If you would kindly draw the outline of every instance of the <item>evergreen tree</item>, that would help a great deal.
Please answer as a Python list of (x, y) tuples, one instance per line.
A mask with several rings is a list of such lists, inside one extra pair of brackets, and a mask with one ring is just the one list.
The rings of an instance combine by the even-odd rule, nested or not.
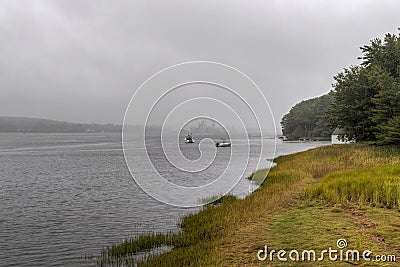
[(375, 105), (371, 98), (378, 92), (374, 88), (369, 86), (369, 83), (365, 69), (359, 66), (353, 66), (340, 73), (334, 77), (335, 81), (334, 88), (334, 100), (328, 111), (328, 122), (333, 129), (337, 127), (346, 129), (347, 134), (347, 138), (351, 139), (367, 141), (376, 140), (374, 132), (376, 124), (371, 119)]
[(400, 109), (400, 41), (396, 35), (390, 34), (386, 34), (383, 40), (379, 39), (372, 40), (370, 45), (366, 45), (360, 48), (363, 53), (362, 62), (359, 66), (351, 67), (347, 69), (335, 76), (334, 93), (334, 100), (332, 105), (328, 112), (328, 121), (331, 126), (345, 128), (349, 137), (359, 141), (371, 141), (375, 140), (381, 144), (400, 144), (400, 129), (399, 125)]

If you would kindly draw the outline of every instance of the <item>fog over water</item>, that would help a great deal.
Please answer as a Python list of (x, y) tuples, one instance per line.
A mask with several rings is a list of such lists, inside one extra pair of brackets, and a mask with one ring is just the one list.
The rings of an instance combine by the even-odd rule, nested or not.
[(30, 1), (2, 0), (0, 4), (0, 115), (37, 117), (76, 122), (122, 123), (124, 112), (134, 91), (150, 76), (166, 67), (183, 62), (197, 60), (215, 61), (230, 65), (244, 72), (258, 84), (270, 103), (278, 129), (280, 119), (294, 104), (304, 99), (324, 94), (331, 89), (332, 77), (343, 68), (358, 63), (359, 47), (388, 32), (397, 33), (399, 2), (394, 0), (372, 1), (286, 1), (227, 1), (133, 1), (46, 0)]

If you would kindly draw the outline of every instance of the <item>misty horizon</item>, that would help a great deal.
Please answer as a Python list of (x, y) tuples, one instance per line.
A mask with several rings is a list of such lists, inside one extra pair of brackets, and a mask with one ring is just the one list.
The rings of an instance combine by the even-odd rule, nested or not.
[(270, 2), (259, 1), (248, 3), (233, 1), (192, 3), (176, 1), (163, 2), (153, 1), (140, 2), (136, 1), (99, 2), (95, 5), (88, 1), (2, 1), (0, 5), (1, 57), (0, 65), (2, 96), (0, 100), (0, 116), (25, 116), (83, 123), (105, 123), (122, 124), (125, 111), (133, 94), (145, 80), (155, 73), (165, 68), (179, 63), (197, 60), (220, 62), (234, 67), (243, 72), (256, 82), (269, 102), (275, 119), (276, 128), (280, 129), (279, 120), (298, 102), (330, 92), (334, 76), (344, 68), (359, 63), (360, 47), (376, 37), (381, 37), (387, 32), (397, 33), (399, 3), (392, 1), (354, 1), (314, 2), (300, 1), (293, 3), (288, 1)]

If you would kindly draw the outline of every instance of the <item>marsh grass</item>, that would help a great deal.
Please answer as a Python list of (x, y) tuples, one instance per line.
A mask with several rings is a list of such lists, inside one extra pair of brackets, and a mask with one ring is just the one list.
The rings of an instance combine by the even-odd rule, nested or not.
[[(204, 206), (200, 212), (187, 215), (183, 218), (179, 224), (181, 231), (177, 232), (159, 233), (150, 232), (131, 239), (125, 240), (118, 244), (104, 248), (97, 260), (98, 266), (203, 266), (218, 265), (217, 263), (219, 256), (214, 250), (219, 239), (231, 232), (236, 226), (248, 223), (252, 216), (259, 214), (261, 215), (273, 210), (283, 203), (286, 203), (291, 196), (291, 190), (300, 188), (298, 185), (303, 183), (303, 179), (307, 178), (304, 172), (299, 172), (292, 171), (280, 173), (271, 173), (264, 182), (262, 187), (246, 198), (242, 200), (230, 195), (218, 198), (214, 202)], [(136, 255), (141, 252), (149, 251), (164, 246), (169, 246), (173, 247), (172, 251), (159, 255), (150, 253), (145, 257), (137, 259)], [(262, 192), (261, 188), (265, 188), (268, 192)]]
[(225, 196), (223, 195), (211, 196), (207, 198), (202, 199), (199, 203), (201, 203), (204, 205), (203, 208), (208, 208), (215, 207), (224, 203), (227, 203), (232, 202), (238, 199), (236, 196), (229, 194), (225, 195)]
[(400, 209), (400, 165), (382, 165), (372, 168), (364, 168), (352, 170), (338, 171), (325, 176), (318, 185), (307, 190), (306, 192), (309, 198), (320, 198), (325, 199), (332, 203), (339, 203), (344, 204), (349, 203), (370, 204), (375, 206)]
[(266, 178), (268, 174), (269, 170), (270, 169), (263, 169), (257, 170), (251, 174), (251, 175), (247, 177), (247, 179), (252, 181), (253, 183), (257, 185), (261, 185)]
[[(256, 251), (268, 242), (272, 242), (272, 246), (278, 247), (282, 245), (293, 248), (322, 244), (331, 246), (331, 241), (338, 236), (340, 231), (346, 230), (346, 236), (361, 247), (365, 244), (371, 245), (363, 234), (351, 234), (354, 224), (350, 222), (351, 218), (343, 209), (332, 204), (342, 203), (353, 204), (368, 203), (380, 207), (399, 207), (399, 196), (400, 156), (399, 149), (394, 147), (373, 147), (363, 144), (353, 144), (322, 147), (299, 153), (275, 158), (277, 165), (272, 168), (260, 187), (244, 199), (237, 199), (231, 196), (226, 196), (211, 204), (205, 205), (200, 212), (185, 216), (179, 224), (181, 231), (165, 233), (147, 233), (143, 235), (103, 249), (97, 265), (106, 266), (227, 266), (260, 265), (255, 256)], [(151, 253), (139, 259), (134, 255), (166, 246), (174, 249), (163, 254)], [(392, 238), (393, 244), (400, 247), (400, 240)], [(257, 176), (263, 177), (267, 170), (259, 170)], [(387, 221), (383, 220), (382, 226), (387, 225)], [(329, 226), (336, 227), (333, 233)], [(329, 239), (328, 242), (322, 243), (322, 239)], [(314, 234), (308, 236), (306, 230)], [(389, 212), (388, 218), (394, 214)], [(370, 210), (376, 208), (369, 206)], [(299, 205), (300, 200), (303, 204)]]
[(169, 250), (172, 245), (174, 239), (177, 234), (172, 232), (163, 233), (147, 232), (148, 233), (143, 233), (133, 238), (127, 239), (118, 244), (112, 245), (102, 249), (100, 256), (96, 260), (98, 266), (132, 266), (140, 262), (146, 261), (150, 257)]

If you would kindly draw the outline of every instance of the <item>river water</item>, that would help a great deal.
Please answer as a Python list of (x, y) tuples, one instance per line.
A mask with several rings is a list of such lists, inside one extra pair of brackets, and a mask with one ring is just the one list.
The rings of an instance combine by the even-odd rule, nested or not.
[[(196, 211), (196, 208), (180, 208), (161, 203), (144, 193), (132, 178), (125, 162), (121, 144), (121, 135), (116, 133), (54, 134), (42, 134), (0, 133), (0, 266), (79, 266), (84, 255), (98, 255), (103, 247), (148, 230), (161, 231), (176, 230), (179, 219), (186, 214)], [(291, 143), (277, 141), (276, 155), (281, 155), (293, 153), (328, 144), (323, 142)], [(161, 160), (157, 162), (159, 171), (170, 172), (169, 176), (177, 179), (182, 178), (181, 183), (199, 183), (199, 177), (191, 176), (182, 177)], [(253, 171), (250, 166), (231, 193), (243, 198), (249, 191), (250, 182), (245, 178)], [(265, 139), (266, 149), (261, 158), (268, 159), (273, 157), (274, 139)], [(196, 158), (200, 150), (186, 147), (183, 152), (184, 156)], [(219, 170), (210, 168), (203, 181), (212, 180)], [(258, 153), (250, 154), (250, 161), (257, 161)], [(250, 140), (250, 145), (256, 148), (261, 144), (254, 140)], [(244, 145), (244, 140), (233, 140), (233, 144)]]

